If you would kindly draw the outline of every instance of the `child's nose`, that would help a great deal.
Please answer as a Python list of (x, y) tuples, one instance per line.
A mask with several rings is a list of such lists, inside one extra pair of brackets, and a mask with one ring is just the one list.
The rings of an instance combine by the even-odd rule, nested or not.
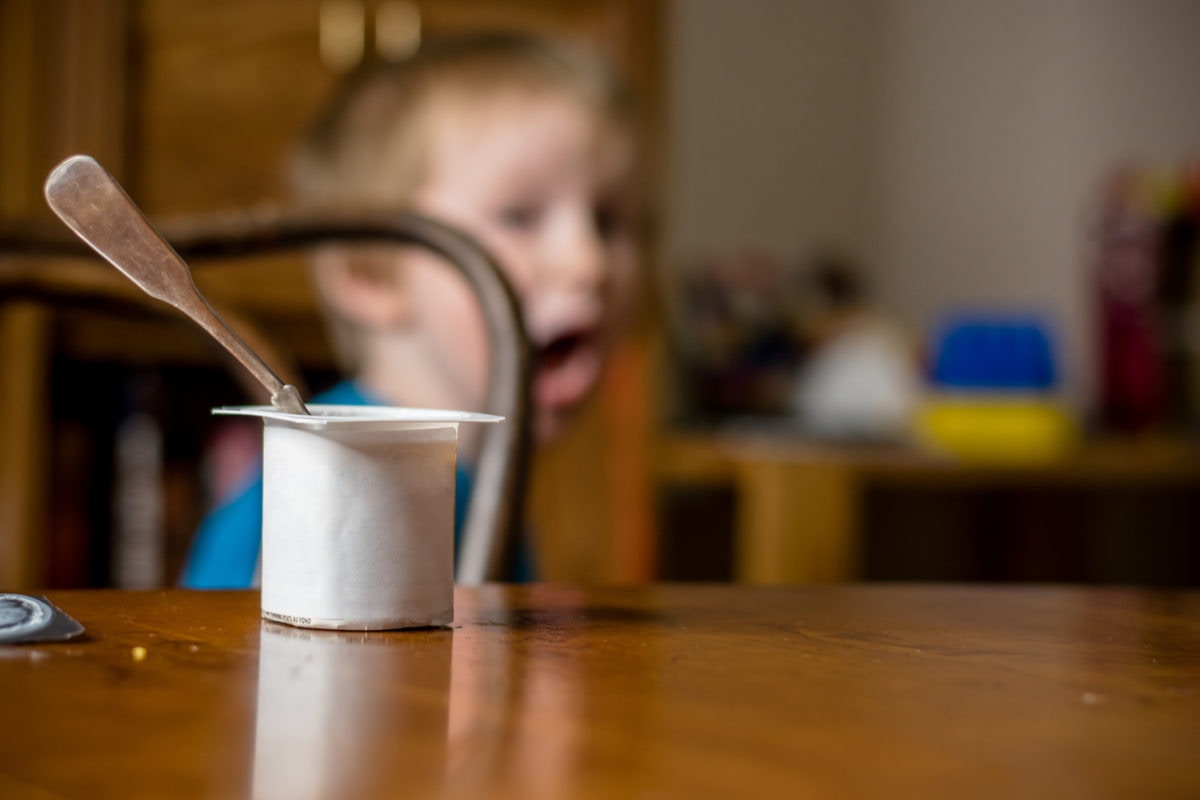
[(604, 240), (594, 223), (590, 219), (577, 221), (564, 234), (558, 246), (552, 253), (548, 268), (552, 273), (552, 279), (562, 287), (581, 290), (592, 290), (600, 287), (607, 278), (607, 253)]

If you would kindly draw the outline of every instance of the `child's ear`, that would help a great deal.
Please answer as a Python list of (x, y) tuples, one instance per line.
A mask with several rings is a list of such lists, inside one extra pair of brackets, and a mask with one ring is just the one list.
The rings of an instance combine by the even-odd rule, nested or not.
[(393, 329), (401, 326), (409, 319), (410, 305), (403, 289), (399, 257), (394, 249), (328, 248), (318, 253), (314, 271), (314, 279), (318, 292), (337, 315), (352, 323), (370, 329)]

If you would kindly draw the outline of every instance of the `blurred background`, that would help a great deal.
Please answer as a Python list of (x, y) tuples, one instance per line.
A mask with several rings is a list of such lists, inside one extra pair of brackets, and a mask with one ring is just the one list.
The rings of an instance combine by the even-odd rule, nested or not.
[[(530, 506), (548, 581), (736, 580), (767, 583), (854, 580), (1055, 581), (1181, 585), (1200, 584), (1200, 313), (1195, 276), (1200, 266), (1200, 3), (1177, 0), (743, 0), (0, 0), (0, 225), (11, 233), (53, 226), (40, 187), (53, 164), (76, 151), (96, 155), (155, 219), (257, 209), (280, 200), (284, 152), (345, 72), (367, 57), (405, 59), (431, 37), (476, 29), (531, 28), (592, 42), (628, 76), (643, 100), (651, 215), (644, 245), (649, 301), (580, 428), (534, 464)], [(212, 426), (208, 409), (250, 400), (240, 375), (197, 333), (97, 262), (35, 259), (0, 252), (0, 588), (172, 585), (193, 530), (221, 481), (257, 451), (257, 430)], [(336, 373), (299, 257), (195, 265), (200, 287), (241, 331), (311, 390), (327, 387)]]

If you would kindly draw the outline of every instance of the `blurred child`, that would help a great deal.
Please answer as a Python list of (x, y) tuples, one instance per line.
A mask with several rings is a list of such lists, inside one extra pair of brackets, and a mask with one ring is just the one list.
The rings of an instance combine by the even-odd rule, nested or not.
[[(539, 355), (532, 387), (534, 433), (540, 444), (557, 438), (596, 387), (632, 294), (636, 268), (634, 146), (627, 97), (613, 75), (592, 55), (564, 44), (516, 34), (483, 36), (428, 49), (406, 63), (374, 66), (351, 78), (307, 138), (293, 163), (293, 187), (300, 202), (317, 207), (409, 208), (456, 226), (475, 237), (498, 261), (518, 295), (529, 334)], [(466, 281), (431, 255), (408, 248), (328, 248), (316, 254), (312, 276), (350, 379), (313, 401), (482, 410), (488, 378), (488, 345), (482, 319)], [(183, 577), (183, 585), (201, 588), (250, 586), (256, 577), (261, 526), (261, 476), (208, 518), (199, 531)], [(460, 452), (467, 465), (474, 458), (478, 434), (464, 426)], [(459, 470), (458, 526), (469, 490), (469, 470)], [(529, 578), (528, 557), (513, 566), (512, 579)]]

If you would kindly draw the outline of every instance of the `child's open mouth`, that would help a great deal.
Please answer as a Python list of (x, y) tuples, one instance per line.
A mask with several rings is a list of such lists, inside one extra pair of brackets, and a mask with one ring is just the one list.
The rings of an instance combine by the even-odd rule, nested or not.
[(533, 390), (535, 404), (543, 408), (559, 408), (578, 404), (587, 396), (598, 378), (601, 360), (597, 338), (591, 330), (581, 329), (559, 334), (548, 341), (538, 349)]

